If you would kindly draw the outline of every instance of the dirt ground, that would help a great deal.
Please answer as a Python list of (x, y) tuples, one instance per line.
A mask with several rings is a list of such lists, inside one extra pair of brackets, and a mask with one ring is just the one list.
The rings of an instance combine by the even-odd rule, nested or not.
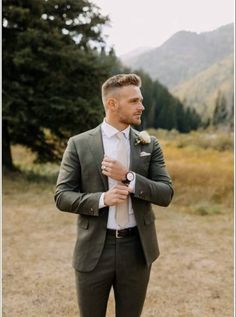
[[(79, 317), (74, 282), (74, 273), (71, 266), (73, 249), (75, 240), (75, 232), (76, 215), (56, 211), (53, 200), (53, 184), (36, 183), (7, 177), (4, 183), (3, 206), (3, 317)], [(161, 253), (160, 258), (153, 264), (152, 273), (142, 317), (233, 317), (233, 214), (223, 211), (218, 214), (212, 214), (203, 216), (181, 212), (172, 205), (168, 209), (155, 207), (155, 211), (157, 218), (156, 223)], [(114, 316), (114, 302), (111, 294), (108, 309), (108, 317)]]

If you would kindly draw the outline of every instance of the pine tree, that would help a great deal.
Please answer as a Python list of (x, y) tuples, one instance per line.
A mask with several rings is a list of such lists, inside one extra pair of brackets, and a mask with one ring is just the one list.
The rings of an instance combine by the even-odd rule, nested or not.
[(216, 99), (215, 110), (214, 110), (212, 122), (213, 126), (226, 125), (228, 124), (228, 116), (227, 105), (226, 100), (224, 95), (223, 95), (219, 92), (217, 97)]
[(231, 108), (230, 106), (229, 116), (228, 114), (229, 118), (229, 126), (232, 131), (234, 128), (234, 94), (232, 97)]
[[(201, 125), (201, 119), (194, 109), (186, 108), (178, 99), (171, 95), (167, 88), (161, 84), (158, 80), (153, 81), (148, 74), (142, 71), (135, 71), (142, 79), (142, 88), (141, 88), (144, 99), (144, 104), (145, 110), (142, 117), (142, 127), (135, 127), (138, 129), (143, 128), (141, 129), (154, 128), (156, 129), (160, 128), (170, 130), (175, 129), (183, 133), (186, 133), (192, 130), (198, 129)], [(131, 72), (128, 69), (127, 72)]]
[(45, 161), (57, 159), (61, 156), (61, 150), (66, 141), (71, 134), (83, 131), (97, 124), (101, 119), (103, 115), (99, 91), (101, 82), (111, 74), (111, 69), (116, 62), (116, 58), (112, 52), (106, 53), (101, 31), (108, 18), (101, 15), (99, 9), (88, 0), (52, 0), (48, 1), (42, 0), (35, 1), (25, 0), (4, 0), (2, 8), (3, 22), (3, 109), (2, 113), (3, 119), (3, 165), (9, 168), (13, 167), (11, 154), (10, 145), (16, 143), (24, 145), (36, 152), (40, 161)]

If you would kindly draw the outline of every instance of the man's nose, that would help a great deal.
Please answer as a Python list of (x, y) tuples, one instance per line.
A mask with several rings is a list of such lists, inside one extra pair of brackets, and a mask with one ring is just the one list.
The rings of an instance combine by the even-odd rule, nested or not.
[(139, 104), (139, 108), (142, 112), (143, 110), (144, 112), (145, 108), (142, 102), (140, 102)]

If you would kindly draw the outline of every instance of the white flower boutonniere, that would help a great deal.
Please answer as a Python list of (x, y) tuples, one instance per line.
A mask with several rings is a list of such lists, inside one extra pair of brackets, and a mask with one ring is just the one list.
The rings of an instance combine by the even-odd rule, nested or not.
[(151, 142), (151, 138), (149, 134), (145, 131), (141, 131), (135, 140), (135, 145), (142, 144), (149, 144)]

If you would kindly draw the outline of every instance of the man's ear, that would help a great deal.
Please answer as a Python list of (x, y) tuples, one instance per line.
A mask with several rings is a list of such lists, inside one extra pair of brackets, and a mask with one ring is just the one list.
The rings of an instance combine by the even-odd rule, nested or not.
[(115, 111), (117, 107), (117, 100), (113, 97), (109, 97), (107, 100), (107, 109), (109, 109), (111, 111)]

